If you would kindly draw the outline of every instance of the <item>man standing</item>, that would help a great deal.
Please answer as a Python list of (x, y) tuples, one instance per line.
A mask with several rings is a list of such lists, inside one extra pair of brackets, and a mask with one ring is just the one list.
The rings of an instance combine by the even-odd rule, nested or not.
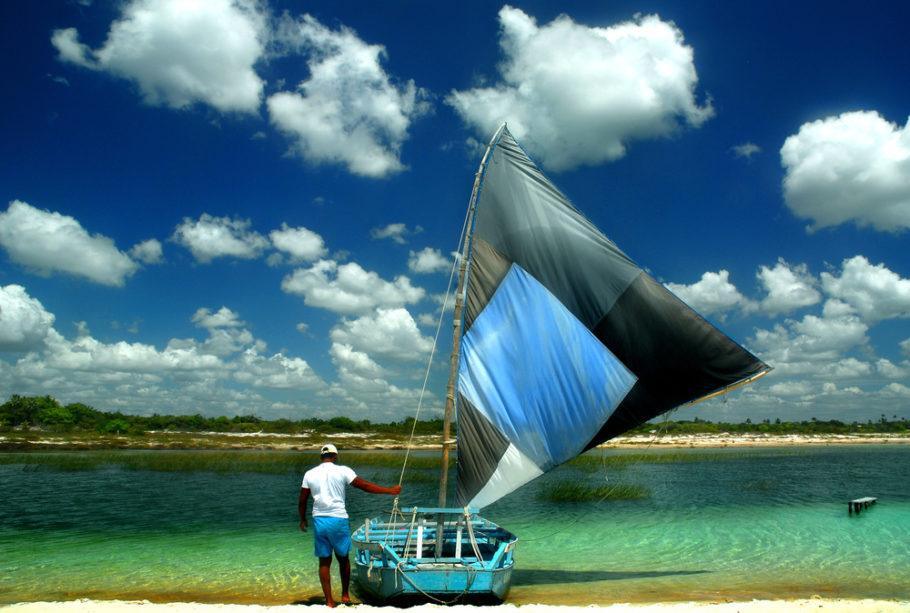
[(306, 531), (308, 526), (306, 517), (307, 501), (312, 493), (315, 554), (319, 559), (319, 577), (328, 607), (335, 607), (335, 602), (332, 595), (330, 573), (333, 551), (339, 562), (342, 587), (342, 603), (349, 603), (350, 564), (348, 556), (351, 546), (351, 531), (345, 506), (346, 486), (351, 485), (369, 493), (378, 494), (398, 495), (401, 491), (401, 485), (387, 488), (377, 485), (358, 477), (351, 468), (335, 464), (339, 453), (334, 445), (326, 444), (321, 448), (321, 464), (306, 472), (303, 479), (298, 504), (301, 531)]

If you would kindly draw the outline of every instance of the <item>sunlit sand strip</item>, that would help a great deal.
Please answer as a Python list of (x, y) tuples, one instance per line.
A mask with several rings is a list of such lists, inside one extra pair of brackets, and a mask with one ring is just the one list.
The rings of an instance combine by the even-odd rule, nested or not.
[(832, 445), (843, 444), (871, 444), (910, 443), (910, 436), (899, 434), (878, 433), (872, 434), (792, 434), (788, 435), (751, 433), (737, 434), (722, 433), (718, 434), (695, 434), (687, 435), (673, 434), (656, 435), (652, 434), (617, 437), (602, 446), (609, 448), (638, 447), (644, 446), (667, 447), (719, 447), (732, 446), (745, 447), (778, 446)]
[[(532, 613), (589, 613), (592, 609), (614, 613), (680, 613), (688, 611), (697, 611), (709, 613), (784, 613), (792, 611), (815, 611), (853, 613), (893, 613), (910, 611), (910, 602), (866, 599), (824, 599), (814, 598), (798, 600), (756, 600), (744, 602), (685, 602), (642, 604), (616, 604), (599, 607), (595, 606), (513, 605), (506, 604), (494, 608), (499, 613)], [(182, 603), (155, 604), (148, 601), (96, 601), (84, 599), (75, 601), (22, 603), (4, 606), (0, 606), (0, 610), (9, 613), (39, 613), (59, 611), (66, 613), (299, 613), (303, 610), (299, 605), (264, 606), (256, 605)], [(414, 613), (438, 612), (457, 613), (477, 613), (482, 608), (470, 606), (458, 606), (422, 605), (407, 610)], [(348, 607), (363, 613), (388, 611), (388, 609), (363, 605)], [(329, 610), (323, 605), (312, 605), (305, 608), (310, 611)]]
[[(316, 435), (301, 435), (252, 433), (181, 433), (182, 439), (174, 441), (168, 440), (163, 433), (155, 433), (142, 437), (115, 437), (108, 439), (53, 437), (28, 438), (24, 436), (0, 436), (0, 446), (34, 449), (63, 447), (85, 449), (121, 448), (126, 449), (154, 449), (162, 446), (179, 449), (249, 449), (287, 451), (307, 449), (316, 450), (325, 440), (332, 440), (340, 449), (351, 450), (402, 450), (406, 443), (401, 440), (363, 433), (340, 433)], [(831, 445), (892, 444), (910, 444), (910, 435), (898, 433), (806, 434), (719, 433), (715, 434), (664, 434), (655, 432), (614, 438), (601, 446), (607, 448), (689, 448), (818, 446)], [(438, 436), (422, 435), (416, 437), (412, 448), (420, 450), (439, 450)]]

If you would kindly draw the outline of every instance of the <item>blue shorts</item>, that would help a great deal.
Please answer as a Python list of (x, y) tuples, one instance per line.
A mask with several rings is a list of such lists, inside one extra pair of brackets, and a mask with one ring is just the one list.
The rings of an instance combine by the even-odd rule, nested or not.
[(351, 548), (350, 528), (348, 518), (313, 516), (315, 555), (320, 558), (331, 557), (333, 552), (338, 556), (342, 557), (347, 556)]

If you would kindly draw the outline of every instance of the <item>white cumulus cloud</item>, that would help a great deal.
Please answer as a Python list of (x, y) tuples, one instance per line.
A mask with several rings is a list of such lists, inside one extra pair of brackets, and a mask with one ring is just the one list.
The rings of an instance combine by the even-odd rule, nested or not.
[(88, 335), (80, 335), (72, 342), (53, 330), (48, 335), (48, 350), (45, 355), (45, 365), (56, 369), (101, 372), (136, 373), (156, 373), (180, 371), (213, 370), (220, 370), (224, 365), (217, 356), (201, 353), (197, 348), (170, 344), (165, 349), (160, 351), (150, 344), (124, 342), (104, 343)]
[(253, 67), (263, 56), (268, 33), (266, 16), (261, 3), (254, 0), (132, 0), (123, 5), (120, 17), (111, 24), (104, 45), (93, 50), (79, 41), (79, 32), (74, 28), (54, 30), (51, 40), (62, 61), (105, 72), (130, 80), (138, 86), (146, 103), (181, 108), (202, 102), (224, 112), (231, 111), (255, 113), (260, 105), (263, 83)]
[(419, 251), (409, 251), (408, 267), (412, 272), (420, 274), (426, 274), (438, 272), (445, 272), (449, 270), (451, 266), (451, 261), (443, 255), (440, 250), (429, 247), (427, 247)]
[(207, 308), (199, 308), (192, 317), (192, 322), (203, 328), (211, 330), (212, 329), (228, 327), (239, 327), (244, 324), (239, 318), (238, 314), (227, 307), (223, 306), (214, 312)]
[(666, 287), (695, 310), (703, 314), (723, 313), (735, 308), (750, 308), (750, 303), (729, 280), (729, 273), (726, 269), (715, 272), (705, 272), (699, 281), (690, 285), (667, 283)]
[(58, 57), (61, 61), (73, 63), (88, 68), (95, 68), (96, 66), (90, 57), (91, 53), (90, 49), (85, 45), (79, 41), (78, 31), (74, 28), (68, 28), (64, 29), (57, 29), (52, 33), (51, 42), (58, 52)]
[(297, 269), (283, 279), (282, 288), (287, 293), (303, 296), (305, 304), (344, 314), (358, 314), (367, 313), (377, 307), (396, 307), (417, 302), (424, 297), (425, 291), (421, 288), (412, 286), (409, 279), (404, 276), (398, 276), (391, 282), (383, 279), (375, 272), (365, 270), (358, 264), (353, 262), (340, 264), (333, 260), (321, 260), (310, 267)]
[(331, 330), (330, 337), (334, 342), (349, 346), (354, 350), (377, 356), (406, 361), (423, 360), (432, 347), (432, 339), (421, 334), (416, 323), (410, 313), (405, 308), (379, 308), (373, 313), (351, 320), (343, 320)]
[(294, 262), (311, 261), (316, 260), (326, 255), (327, 251), (322, 236), (304, 227), (290, 227), (284, 222), (280, 229), (272, 231), (269, 235), (273, 245), (277, 249), (288, 254)]
[(873, 110), (847, 113), (807, 123), (801, 126), (798, 133), (787, 138), (781, 150), (781, 160), (786, 172), (783, 184), (786, 203), (796, 216), (810, 221), (810, 231), (852, 221), (859, 226), (871, 226), (878, 230), (896, 232), (910, 227), (910, 122), (902, 128), (889, 122)]
[(233, 219), (226, 217), (217, 217), (203, 213), (198, 220), (184, 218), (181, 224), (176, 227), (172, 240), (190, 250), (196, 260), (202, 263), (208, 263), (219, 257), (234, 257), (244, 259), (256, 258), (269, 245), (268, 240), (258, 233), (250, 229), (250, 220)]
[(627, 141), (672, 135), (682, 122), (697, 127), (714, 114), (710, 104), (699, 105), (695, 97), (697, 78), (692, 47), (685, 44), (683, 34), (677, 26), (655, 15), (643, 16), (605, 28), (580, 25), (564, 14), (543, 27), (521, 10), (505, 5), (499, 13), (503, 59), (499, 66), (501, 81), (496, 85), (452, 92), (446, 100), (485, 140), (502, 121), (508, 121), (510, 131), (547, 167), (557, 170), (614, 160), (625, 155)]
[(438, 322), (438, 315), (427, 313), (422, 313), (418, 315), (416, 320), (420, 325), (425, 326), (436, 326)]
[(815, 388), (809, 381), (787, 381), (774, 384), (768, 388), (768, 392), (778, 396), (805, 396), (811, 394)]
[(424, 230), (419, 225), (410, 230), (405, 223), (396, 222), (388, 224), (384, 226), (372, 228), (369, 235), (375, 240), (389, 239), (398, 244), (406, 244), (408, 236), (419, 234)]
[(401, 171), (400, 150), (412, 121), (426, 111), (425, 94), (410, 80), (398, 85), (386, 72), (380, 63), (386, 52), (383, 46), (366, 44), (352, 29), (342, 27), (336, 31), (328, 28), (309, 14), (297, 20), (285, 18), (278, 33), (279, 39), (291, 49), (308, 55), (309, 78), (299, 84), (296, 91), (282, 91), (268, 97), (267, 105), (271, 122), (292, 140), (294, 151), (311, 164), (342, 164), (355, 175), (378, 178)]
[(875, 321), (892, 318), (903, 318), (910, 317), (910, 279), (905, 279), (882, 264), (872, 265), (866, 257), (858, 255), (843, 261), (840, 276), (826, 272), (821, 273), (821, 284), (826, 293), (852, 306), (868, 321)]
[[(26, 352), (13, 362), (0, 358), (0, 387), (26, 394), (49, 394), (72, 401), (86, 402), (106, 410), (118, 409), (142, 415), (154, 412), (224, 414), (248, 413), (281, 415), (281, 407), (313, 412), (314, 407), (298, 400), (293, 406), (274, 402), (260, 395), (259, 390), (299, 390), (316, 392), (309, 399), (317, 400), (330, 392), (325, 384), (304, 359), (282, 353), (264, 355), (265, 343), (252, 337), (237, 313), (226, 307), (215, 310), (200, 308), (191, 320), (208, 333), (203, 340), (171, 338), (162, 350), (149, 343), (117, 341), (109, 343), (94, 339), (84, 322), (77, 322), (75, 338), (66, 338), (52, 327), (54, 317), (15, 285), (0, 289), (0, 316), (0, 338), (0, 351)], [(374, 396), (371, 405), (384, 410), (389, 407)], [(385, 395), (392, 397), (397, 388), (386, 384)], [(15, 311), (7, 307), (10, 300), (17, 303)], [(337, 414), (337, 407), (332, 406), (330, 414)]]
[[(198, 308), (191, 320), (199, 327), (205, 329), (208, 333), (208, 337), (200, 344), (193, 340), (186, 341), (187, 346), (197, 347), (202, 353), (225, 357), (247, 349), (262, 351), (267, 347), (263, 341), (254, 338), (253, 334), (244, 327), (244, 322), (240, 320), (239, 315), (227, 307), (223, 306), (214, 312), (207, 308)], [(180, 341), (172, 341), (173, 344)]]
[(139, 268), (138, 264), (126, 254), (117, 249), (112, 239), (98, 234), (90, 235), (75, 218), (66, 215), (36, 208), (22, 201), (13, 200), (6, 211), (0, 214), (0, 246), (4, 247), (12, 260), (41, 274), (60, 272), (82, 277), (103, 285), (120, 286)]
[(380, 376), (384, 373), (382, 367), (371, 358), (366, 352), (354, 350), (352, 346), (348, 344), (334, 342), (331, 347), (330, 352), (332, 360), (341, 372), (359, 377), (370, 378), (375, 378)]
[(789, 312), (796, 309), (816, 304), (821, 301), (821, 295), (815, 287), (817, 283), (808, 270), (806, 264), (792, 266), (781, 258), (773, 268), (761, 266), (757, 274), (758, 279), (768, 294), (761, 302), (760, 306), (762, 310), (770, 314), (777, 314)]
[(137, 244), (132, 247), (129, 252), (130, 256), (139, 261), (146, 264), (157, 264), (163, 262), (163, 252), (161, 243), (156, 239), (148, 239)]
[(906, 379), (910, 378), (910, 362), (905, 361), (903, 365), (897, 365), (885, 358), (880, 358), (876, 363), (876, 370), (883, 376), (890, 379)]
[(740, 158), (751, 159), (755, 155), (762, 151), (761, 147), (751, 142), (747, 142), (733, 146), (732, 150), (735, 156)]
[(53, 325), (55, 319), (54, 315), (45, 310), (41, 302), (30, 296), (21, 285), (0, 286), (0, 351), (18, 352), (36, 349), (41, 347)]
[(774, 366), (778, 375), (795, 375), (855, 377), (867, 374), (872, 370), (872, 365), (847, 354), (852, 351), (868, 347), (868, 326), (855, 315), (819, 316), (809, 314), (798, 320), (789, 320), (783, 324), (776, 324), (772, 330), (758, 329), (749, 344), (763, 360)]
[(910, 387), (900, 383), (893, 382), (882, 388), (882, 394), (888, 397), (894, 397), (902, 399), (910, 399)]
[(323, 382), (305, 360), (278, 353), (268, 357), (261, 355), (254, 349), (248, 349), (237, 361), (237, 369), (233, 375), (237, 381), (257, 387), (281, 389), (315, 390), (325, 386)]

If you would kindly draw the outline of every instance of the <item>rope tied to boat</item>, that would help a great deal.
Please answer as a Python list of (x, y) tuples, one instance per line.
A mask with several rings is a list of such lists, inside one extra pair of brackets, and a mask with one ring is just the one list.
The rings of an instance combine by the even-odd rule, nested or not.
[(407, 551), (410, 546), (413, 530), (416, 523), (417, 513), (417, 507), (414, 507), (411, 520), (402, 552), (402, 556), (405, 557)]
[(473, 529), (469, 508), (465, 505), (464, 510), (464, 517), (469, 538), (473, 551), (478, 561), (482, 563), (484, 562), (483, 558), (478, 547)]
[(465, 586), (461, 593), (449, 600), (445, 600), (437, 597), (425, 591), (416, 584), (401, 568), (407, 562), (402, 560), (396, 566), (396, 577), (399, 575), (404, 579), (417, 591), (427, 598), (440, 604), (447, 605), (453, 604), (462, 598), (472, 587), (476, 574), (476, 569), (470, 565), (465, 565), (468, 575)]

